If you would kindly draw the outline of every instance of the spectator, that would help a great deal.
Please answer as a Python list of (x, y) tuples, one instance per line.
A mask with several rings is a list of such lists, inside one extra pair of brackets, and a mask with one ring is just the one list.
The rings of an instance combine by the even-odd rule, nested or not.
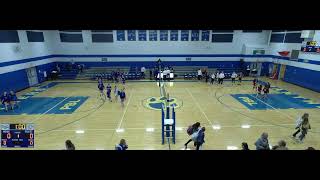
[(199, 81), (202, 77), (202, 72), (200, 68), (197, 73), (198, 75), (198, 79)]
[(46, 71), (43, 71), (43, 75), (46, 82), (48, 80), (47, 73)]
[(145, 78), (145, 71), (146, 71), (145, 67), (141, 67), (141, 74), (142, 78)]
[(243, 142), (242, 145), (242, 150), (250, 150), (247, 143), (245, 142)]
[(7, 92), (4, 92), (0, 99), (1, 99), (1, 103), (5, 106), (5, 111), (7, 112), (8, 111), (8, 107), (10, 103), (10, 98)]
[(121, 139), (119, 145), (118, 143), (115, 147), (115, 150), (127, 150), (128, 148), (128, 146), (125, 140), (126, 139)]
[(261, 137), (255, 142), (256, 150), (270, 150), (269, 144), (268, 141), (268, 134), (264, 132), (265, 133), (262, 133)]
[(286, 146), (286, 142), (284, 140), (281, 140), (277, 143), (279, 144), (275, 146), (274, 145), (273, 150), (288, 150), (288, 148)]
[[(198, 133), (200, 127), (200, 123), (198, 122), (196, 122), (196, 123), (189, 127), (187, 131), (188, 134), (192, 137), (196, 138), (197, 135), (193, 133)], [(192, 141), (193, 141), (193, 138), (191, 138), (183, 145), (185, 145), (185, 149), (187, 149), (187, 145)]]
[(309, 147), (305, 150), (316, 150), (316, 149), (312, 147)]
[(75, 150), (75, 146), (74, 145), (71, 141), (72, 140), (66, 140), (65, 144), (66, 146), (66, 150)]
[(205, 127), (203, 127), (199, 130), (198, 135), (196, 141), (195, 145), (196, 143), (196, 150), (197, 150), (201, 149), (199, 148), (202, 147), (203, 143), (205, 143), (204, 139), (205, 137), (205, 132), (204, 134), (205, 130)]
[(150, 76), (150, 80), (152, 80), (152, 71), (154, 71), (150, 68), (149, 72)]
[(215, 80), (215, 73), (212, 73), (211, 78), (211, 84), (213, 84)]

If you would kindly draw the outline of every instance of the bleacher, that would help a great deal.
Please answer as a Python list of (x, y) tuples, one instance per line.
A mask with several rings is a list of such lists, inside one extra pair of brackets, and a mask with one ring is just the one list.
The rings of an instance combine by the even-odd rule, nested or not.
[(59, 79), (76, 79), (76, 78), (78, 74), (78, 70), (74, 69), (70, 70), (71, 71), (64, 69), (63, 68), (60, 72), (60, 74), (58, 76)]
[(116, 66), (118, 67), (113, 67), (109, 66), (111, 67), (92, 67), (83, 71), (83, 73), (80, 73), (77, 77), (77, 79), (91, 79), (93, 80), (99, 78), (97, 77), (101, 77), (106, 80), (112, 80), (112, 76), (111, 75), (112, 71), (119, 71), (124, 73), (126, 79), (132, 80), (135, 79), (139, 79), (141, 78), (140, 71), (137, 73), (134, 72), (132, 68), (128, 67), (124, 67)]
[(178, 78), (192, 79), (197, 77), (197, 73), (198, 69), (208, 68), (206, 67), (208, 66), (173, 66), (174, 72), (174, 73), (177, 77)]

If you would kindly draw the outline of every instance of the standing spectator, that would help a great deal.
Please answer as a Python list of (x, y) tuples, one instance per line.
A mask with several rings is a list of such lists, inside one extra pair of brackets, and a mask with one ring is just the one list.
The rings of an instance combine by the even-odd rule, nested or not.
[(303, 116), (298, 118), (296, 122), (296, 127), (294, 128), (298, 130), (291, 136), (296, 137), (296, 135), (302, 130), (300, 128), (302, 123), (304, 119), (308, 119), (309, 118), (309, 114), (308, 113), (304, 113)]
[(225, 77), (223, 70), (219, 75), (219, 84), (223, 84), (223, 81)]
[(46, 82), (48, 80), (47, 73), (46, 71), (43, 71), (43, 75)]
[(128, 146), (125, 140), (126, 139), (121, 139), (119, 145), (118, 143), (115, 147), (115, 150), (121, 150), (119, 151), (123, 150), (127, 150), (128, 148)]
[(247, 143), (245, 142), (243, 142), (242, 145), (242, 150), (250, 150)]
[(56, 68), (57, 73), (60, 73), (60, 68), (58, 64), (57, 63)]
[(198, 75), (198, 80), (201, 80), (202, 76), (202, 72), (200, 68), (197, 73)]
[(279, 144), (275, 146), (271, 149), (276, 150), (288, 150), (288, 148), (286, 146), (286, 142), (283, 140), (281, 140), (277, 143)]
[(268, 134), (264, 132), (264, 134), (263, 132), (261, 136), (255, 143), (256, 149), (259, 150), (270, 150), (269, 144), (268, 141)]
[[(187, 130), (188, 135), (192, 137), (196, 137), (198, 135), (194, 135), (194, 133), (198, 133), (200, 127), (200, 123), (198, 122), (196, 122), (196, 123), (190, 126), (189, 127)], [(194, 140), (191, 138), (184, 144), (185, 148), (186, 149), (187, 149), (187, 145), (192, 141)]]
[(235, 84), (235, 79), (237, 76), (237, 75), (234, 71), (231, 76), (232, 82), (232, 84)]
[(152, 80), (152, 73), (153, 75), (152, 71), (153, 71), (150, 67), (149, 72), (150, 76), (150, 80)]
[(197, 150), (201, 149), (199, 148), (202, 147), (203, 143), (205, 143), (204, 139), (205, 137), (205, 132), (204, 134), (205, 130), (205, 127), (203, 127), (199, 130), (198, 135), (196, 141), (195, 145), (196, 143), (196, 150)]
[(208, 83), (209, 75), (209, 74), (206, 70), (205, 73), (205, 77), (206, 83)]
[(243, 76), (243, 74), (244, 73), (240, 72), (238, 77), (239, 83), (239, 85), (241, 85)]
[(142, 78), (145, 78), (145, 71), (146, 71), (145, 67), (141, 67), (141, 74)]
[(211, 84), (213, 84), (215, 80), (215, 73), (212, 73), (211, 78)]
[(75, 146), (74, 145), (71, 141), (72, 140), (66, 140), (65, 144), (66, 148), (66, 150), (75, 150)]

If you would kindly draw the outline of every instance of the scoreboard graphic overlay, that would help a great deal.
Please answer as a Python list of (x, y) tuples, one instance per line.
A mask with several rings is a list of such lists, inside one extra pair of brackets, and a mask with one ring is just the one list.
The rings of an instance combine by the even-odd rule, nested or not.
[(6, 148), (33, 148), (34, 146), (34, 124), (1, 124), (1, 147)]

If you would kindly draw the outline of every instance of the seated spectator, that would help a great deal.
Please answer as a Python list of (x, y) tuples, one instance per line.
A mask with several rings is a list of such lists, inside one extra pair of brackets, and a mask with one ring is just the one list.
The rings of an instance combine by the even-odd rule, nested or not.
[(13, 110), (14, 109), (14, 105), (17, 105), (18, 107), (18, 99), (16, 95), (13, 91), (10, 91), (9, 97), (10, 99), (11, 109)]
[(66, 146), (66, 150), (75, 150), (75, 146), (74, 145), (71, 141), (72, 140), (66, 140), (65, 144)]
[(8, 107), (10, 103), (10, 98), (8, 94), (6, 93), (8, 92), (4, 92), (0, 99), (1, 99), (1, 105), (2, 103), (5, 107), (5, 111), (7, 112), (8, 111)]
[(281, 140), (277, 143), (279, 144), (275, 146), (271, 149), (276, 150), (288, 150), (288, 148), (286, 146), (286, 142), (283, 140)]
[(247, 143), (245, 142), (243, 142), (242, 145), (242, 150), (250, 150)]
[(312, 147), (309, 147), (305, 150), (316, 150), (316, 149)]
[(265, 133), (262, 133), (261, 137), (255, 142), (256, 150), (270, 150), (269, 144), (268, 141), (268, 134), (264, 132)]
[(115, 150), (121, 150), (119, 151), (123, 150), (127, 150), (128, 146), (125, 140), (126, 139), (121, 139), (119, 145), (118, 143), (115, 147)]

